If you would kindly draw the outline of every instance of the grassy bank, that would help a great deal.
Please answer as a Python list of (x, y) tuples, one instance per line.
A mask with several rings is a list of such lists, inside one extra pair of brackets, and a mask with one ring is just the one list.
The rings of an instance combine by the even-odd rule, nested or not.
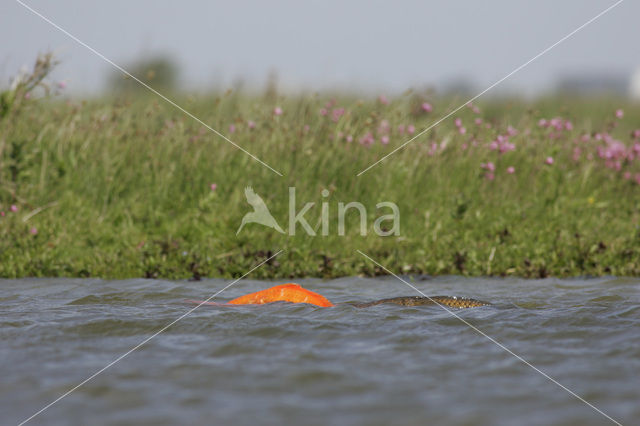
[[(531, 103), (515, 100), (493, 100), (466, 108), (358, 178), (361, 171), (457, 105), (460, 99), (436, 98), (413, 92), (394, 99), (359, 99), (341, 95), (257, 96), (229, 93), (217, 96), (178, 96), (179, 104), (285, 175), (280, 177), (160, 99), (143, 95), (88, 100), (28, 99), (0, 120), (0, 268), (0, 277), (73, 276), (189, 278), (203, 276), (237, 277), (278, 249), (285, 252), (251, 275), (257, 277), (372, 275), (382, 272), (356, 252), (358, 248), (394, 271), (411, 274), (516, 275), (534, 277), (592, 274), (640, 275), (640, 159), (640, 136), (632, 133), (640, 127), (640, 108), (612, 99), (544, 99)], [(252, 223), (235, 236), (243, 215), (251, 210), (244, 197), (244, 187), (253, 186), (285, 229), (288, 217), (288, 187), (296, 187), (297, 211), (307, 202), (317, 203), (305, 217), (312, 226), (319, 226), (320, 202), (328, 202), (330, 235), (310, 237), (298, 227), (296, 236), (285, 235)], [(375, 204), (384, 201), (396, 202), (401, 212), (399, 236), (380, 237), (372, 231), (375, 219), (389, 210), (376, 210)], [(337, 236), (337, 202), (359, 201), (368, 209), (367, 236), (360, 236), (356, 213), (347, 216), (346, 236)], [(624, 109), (624, 117), (616, 117), (617, 108)], [(322, 198), (321, 190), (329, 189), (329, 197)]]

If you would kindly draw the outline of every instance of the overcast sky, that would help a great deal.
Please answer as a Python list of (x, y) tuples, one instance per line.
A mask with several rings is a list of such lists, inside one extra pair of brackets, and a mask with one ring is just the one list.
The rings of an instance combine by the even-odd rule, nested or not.
[[(181, 81), (189, 88), (227, 86), (238, 76), (260, 87), (271, 69), (278, 72), (280, 85), (290, 89), (344, 87), (391, 93), (429, 84), (437, 87), (456, 79), (469, 79), (479, 90), (501, 78), (611, 5), (616, 0), (488, 0), (394, 1), (334, 0), (229, 1), (187, 0), (183, 1), (115, 0), (97, 2), (84, 0), (22, 0), (51, 20), (118, 64), (125, 66), (137, 58), (158, 53), (171, 55), (181, 66)], [(640, 66), (640, 0), (627, 0), (506, 81), (500, 89), (532, 93), (550, 89), (560, 75), (607, 73), (629, 75)], [(67, 82), (70, 90), (79, 93), (100, 91), (113, 67), (13, 0), (1, 0), (0, 7), (0, 78), (3, 87), (22, 65), (31, 64), (37, 53), (53, 49), (62, 62), (54, 77)]]

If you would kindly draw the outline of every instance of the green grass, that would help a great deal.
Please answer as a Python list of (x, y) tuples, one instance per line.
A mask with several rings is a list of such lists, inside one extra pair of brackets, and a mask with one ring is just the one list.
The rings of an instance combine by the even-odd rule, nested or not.
[[(218, 96), (178, 96), (176, 102), (285, 175), (280, 177), (160, 99), (146, 96), (63, 101), (42, 99), (25, 102), (0, 120), (0, 211), (0, 277), (67, 276), (195, 278), (202, 276), (237, 277), (281, 248), (284, 252), (251, 275), (257, 278), (317, 276), (376, 275), (384, 272), (356, 252), (361, 250), (399, 274), (516, 275), (527, 277), (590, 275), (640, 275), (640, 185), (622, 177), (623, 172), (640, 173), (639, 160), (624, 160), (622, 172), (608, 168), (596, 152), (602, 141), (574, 142), (583, 134), (606, 130), (629, 147), (633, 145), (632, 131), (640, 126), (640, 108), (615, 99), (551, 98), (528, 102), (510, 98), (479, 103), (480, 115), (466, 108), (459, 112), (468, 133), (458, 134), (451, 118), (358, 178), (356, 174), (409, 138), (398, 134), (397, 126), (413, 124), (419, 131), (450, 110), (460, 99), (430, 98), (435, 108), (429, 115), (419, 110), (425, 94), (408, 93), (385, 106), (374, 99), (358, 99), (347, 95), (268, 97), (231, 93)], [(317, 202), (306, 218), (314, 226), (318, 224), (322, 189), (329, 189), (330, 236), (309, 237), (299, 228), (296, 236), (283, 235), (253, 223), (236, 236), (242, 216), (251, 210), (244, 198), (244, 187), (251, 185), (285, 229), (288, 216), (288, 187), (296, 186), (299, 210), (304, 202)], [(382, 212), (375, 210), (376, 202), (394, 201), (401, 211), (401, 236), (380, 237), (373, 232), (373, 222)], [(337, 204), (356, 200), (367, 206), (369, 236), (359, 236), (357, 215), (348, 216), (346, 237), (337, 236)], [(520, 132), (512, 138), (516, 151), (499, 154), (486, 146), (510, 124)], [(537, 125), (539, 118), (569, 118), (575, 128), (552, 140), (548, 130)], [(348, 112), (336, 122), (318, 113), (332, 97)], [(391, 131), (389, 145), (381, 145), (376, 133), (381, 120), (389, 120)], [(357, 140), (369, 130), (378, 139), (372, 147), (361, 146)], [(489, 161), (496, 163), (495, 180), (488, 180), (480, 165)], [(431, 144), (447, 141), (446, 148), (430, 156)], [(476, 116), (492, 124), (491, 130), (474, 125)], [(577, 143), (583, 149), (579, 161), (571, 159)], [(625, 117), (619, 121), (613, 114), (617, 107), (625, 108)], [(339, 132), (355, 137), (352, 143), (337, 139)], [(285, 112), (277, 117), (271, 112), (277, 104)], [(480, 145), (462, 149), (474, 137)], [(551, 167), (543, 162), (548, 155), (556, 161)], [(246, 126), (249, 119), (257, 124), (252, 131)], [(232, 123), (238, 128), (234, 134), (227, 133)], [(507, 166), (515, 167), (515, 175), (506, 173)], [(20, 209), (15, 214), (9, 210), (12, 203)]]

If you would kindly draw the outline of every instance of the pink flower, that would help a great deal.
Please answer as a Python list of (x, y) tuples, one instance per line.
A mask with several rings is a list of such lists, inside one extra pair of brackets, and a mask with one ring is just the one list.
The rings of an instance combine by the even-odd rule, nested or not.
[(283, 111), (281, 107), (277, 106), (276, 106), (273, 111), (273, 114), (277, 116), (282, 115)]
[(479, 118), (479, 117), (474, 120), (474, 121), (476, 125), (481, 125), (483, 121), (482, 122), (482, 118)]
[(635, 179), (636, 183), (640, 185), (640, 173), (636, 173), (638, 174), (635, 174)]
[(581, 153), (581, 149), (579, 147), (575, 147), (573, 150), (573, 157), (572, 157), (574, 161), (579, 161)]
[(633, 153), (627, 150), (626, 144), (614, 139), (610, 135), (606, 134), (605, 137), (606, 147), (598, 147), (598, 155), (602, 158), (609, 160), (619, 160), (627, 158), (629, 155), (633, 155)]
[(411, 135), (415, 132), (415, 128), (414, 125), (408, 125), (407, 128), (407, 133)]
[(421, 107), (423, 111), (428, 112), (426, 113), (432, 112), (433, 108), (432, 105), (426, 102), (422, 103)]
[(211, 191), (216, 191), (217, 188), (217, 184), (216, 183), (212, 183), (211, 185), (210, 183), (210, 187)]
[(253, 121), (249, 120), (247, 123), (247, 125), (249, 129), (254, 129), (256, 125), (257, 124)]
[(516, 129), (510, 125), (509, 125), (507, 129), (507, 134), (510, 136), (514, 136), (518, 134), (518, 133), (517, 129)]
[(375, 139), (370, 131), (360, 138), (359, 143), (365, 146), (369, 146), (373, 144), (375, 141)]
[(60, 81), (57, 83), (57, 87), (62, 90), (66, 88), (67, 87), (67, 83), (64, 81)]
[(460, 125), (459, 129), (458, 129), (460, 134), (465, 134), (466, 132), (466, 128), (461, 126)]
[(505, 138), (501, 139), (499, 135), (498, 137), (498, 148), (500, 153), (503, 154), (510, 151), (514, 151), (515, 150), (515, 146), (514, 144), (509, 142), (507, 138)]
[(491, 181), (494, 180), (495, 176), (493, 172), (487, 172), (485, 175), (486, 179)]
[(545, 163), (548, 165), (550, 165), (554, 164), (554, 160), (553, 157), (549, 156), (545, 159)]
[(0, 217), (4, 217), (5, 216), (5, 212), (4, 211), (0, 211)]
[(340, 118), (344, 115), (345, 111), (345, 109), (343, 108), (334, 108), (332, 111), (332, 120), (335, 122), (339, 121)]
[(328, 112), (326, 108), (322, 108), (320, 111), (320, 113), (322, 116), (326, 116), (328, 113)]
[(389, 102), (388, 98), (384, 95), (380, 95), (378, 99), (379, 102), (384, 105), (387, 105)]
[(18, 211), (18, 207), (15, 205), (11, 205), (10, 207), (10, 211), (15, 213), (16, 212)]
[(480, 167), (487, 170), (491, 172), (495, 171), (495, 167), (494, 163), (490, 162), (486, 163), (481, 163)]
[(26, 94), (25, 92), (24, 98), (28, 100), (31, 98), (31, 94), (32, 93), (28, 92)]
[(478, 114), (480, 113), (480, 109), (475, 105), (471, 102), (470, 102), (466, 104), (467, 107), (471, 109), (474, 113)]
[(236, 129), (235, 125), (233, 124), (232, 123), (229, 127), (229, 133), (235, 133)]
[(403, 134), (405, 130), (405, 126), (403, 125), (399, 125), (398, 128), (398, 132), (399, 134)]
[(624, 111), (622, 109), (618, 109), (617, 111), (616, 109), (615, 116), (619, 119), (620, 119), (624, 117)]
[(30, 232), (32, 235), (36, 235), (38, 232), (38, 231), (36, 227), (32, 227), (30, 230)]
[(559, 117), (555, 117), (549, 121), (549, 124), (557, 130), (562, 130), (564, 125), (563, 119)]
[(632, 134), (635, 139), (640, 138), (640, 129), (635, 129), (637, 130), (634, 130)]
[(462, 120), (460, 118), (456, 118), (454, 122), (456, 127), (458, 127), (458, 128), (462, 126)]
[(348, 135), (346, 138), (347, 143), (348, 142), (352, 142), (353, 141), (353, 137), (352, 135)]
[(513, 166), (509, 166), (507, 169), (507, 173), (510, 174), (514, 174), (515, 172), (515, 168)]
[(631, 173), (627, 171), (628, 172), (624, 172), (623, 177), (626, 180), (630, 180), (632, 175)]
[(377, 130), (378, 134), (388, 134), (390, 130), (390, 126), (388, 120), (382, 120), (379, 125)]
[(381, 142), (384, 146), (385, 145), (389, 143), (389, 136), (387, 135), (383, 135), (381, 138)]
[(538, 122), (538, 126), (543, 127), (548, 127), (549, 124), (547, 120), (545, 119), (540, 119)]

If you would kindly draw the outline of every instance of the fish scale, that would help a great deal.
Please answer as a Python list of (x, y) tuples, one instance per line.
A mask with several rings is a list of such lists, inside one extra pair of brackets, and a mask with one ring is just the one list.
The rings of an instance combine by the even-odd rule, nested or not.
[(450, 296), (435, 296), (431, 297), (413, 296), (406, 297), (398, 297), (383, 299), (366, 303), (354, 303), (351, 305), (360, 308), (364, 308), (384, 304), (395, 304), (405, 306), (416, 306), (435, 305), (437, 304), (455, 308), (466, 308), (486, 306), (490, 305), (490, 303), (470, 298)]

